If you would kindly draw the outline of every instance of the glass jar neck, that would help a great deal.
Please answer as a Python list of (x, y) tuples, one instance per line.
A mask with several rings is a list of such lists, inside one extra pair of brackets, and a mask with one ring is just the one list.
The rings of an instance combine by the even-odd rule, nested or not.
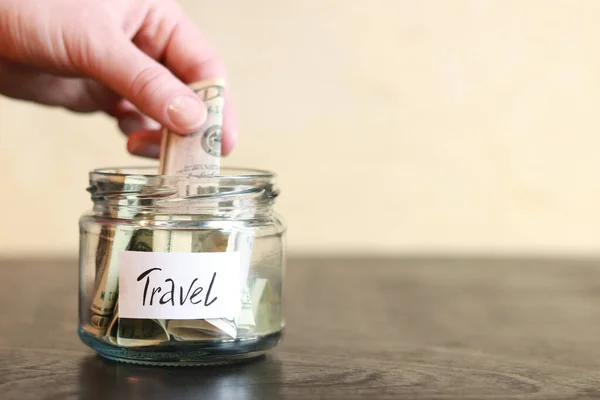
[(94, 212), (104, 216), (122, 219), (133, 219), (145, 214), (159, 214), (172, 216), (185, 215), (204, 215), (225, 218), (253, 218), (270, 214), (279, 191), (275, 185), (275, 175), (267, 171), (224, 168), (220, 176), (208, 177), (173, 175), (153, 175), (155, 168), (117, 168), (95, 170), (90, 173), (90, 185), (88, 189), (94, 203)]

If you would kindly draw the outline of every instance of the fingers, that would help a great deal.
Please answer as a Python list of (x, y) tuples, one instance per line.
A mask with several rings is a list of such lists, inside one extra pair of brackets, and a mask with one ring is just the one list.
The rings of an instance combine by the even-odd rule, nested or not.
[[(78, 71), (95, 79), (132, 103), (142, 113), (174, 132), (184, 134), (197, 131), (206, 119), (207, 112), (203, 103), (186, 84), (215, 77), (226, 77), (226, 72), (223, 64), (210, 44), (181, 10), (176, 2), (153, 2), (132, 41), (119, 27), (104, 26), (102, 31), (96, 30), (88, 40), (68, 42), (66, 52)], [(228, 154), (235, 145), (237, 128), (236, 120), (227, 90), (225, 102), (222, 141), (222, 154)], [(143, 130), (149, 131), (145, 121), (141, 120), (138, 114), (134, 113), (118, 119), (121, 129), (127, 133)], [(130, 144), (135, 149), (137, 141), (133, 140)], [(164, 65), (155, 60), (160, 60)]]
[(233, 149), (236, 144), (237, 140), (237, 125), (236, 116), (233, 111), (231, 100), (231, 96), (228, 96), (228, 92), (226, 88), (225, 102), (224, 109), (224, 117), (222, 133), (222, 150), (221, 152), (223, 156), (227, 156)]
[(160, 154), (160, 148), (162, 137), (161, 131), (153, 130), (140, 130), (130, 134), (128, 139), (127, 148), (131, 154), (150, 158), (159, 158)]
[(117, 119), (119, 127), (124, 134), (128, 136), (127, 149), (131, 154), (151, 158), (159, 158), (161, 141), (162, 135), (160, 129), (160, 124), (144, 115), (140, 113), (134, 105), (128, 101), (122, 100), (116, 104), (114, 108), (108, 113)]
[(137, 131), (144, 130), (160, 130), (160, 125), (156, 122), (138, 112), (132, 112), (126, 114), (122, 117), (118, 119), (118, 125), (120, 129), (124, 134), (128, 136), (133, 133)]
[(120, 32), (106, 33), (101, 44), (95, 46), (88, 44), (93, 49), (72, 49), (72, 51), (86, 51), (86, 57), (72, 57), (81, 70), (96, 79), (130, 101), (142, 112), (177, 133), (189, 133), (199, 129), (206, 117), (206, 110), (204, 105), (190, 89), (178, 79), (166, 68), (141, 51)]
[[(165, 65), (179, 78), (187, 84), (211, 78), (220, 77), (226, 78), (226, 71), (223, 63), (212, 46), (205, 37), (174, 2), (164, 3), (164, 8), (153, 13), (132, 41), (153, 58), (163, 60)], [(222, 154), (226, 155), (230, 153), (236, 143), (237, 131), (237, 124), (229, 93), (229, 84), (226, 85), (225, 106), (222, 139)]]
[(118, 122), (118, 126), (125, 135), (129, 135), (134, 132), (141, 130), (160, 130), (160, 124), (139, 112), (139, 110), (131, 103), (125, 100), (123, 100), (114, 105), (116, 106), (109, 111), (109, 114), (116, 118)]
[(110, 107), (119, 97), (109, 89), (93, 80), (80, 78), (68, 78), (51, 74), (37, 68), (17, 63), (0, 60), (0, 93), (10, 97), (31, 101), (47, 105), (64, 107), (73, 111), (82, 112), (91, 112)]

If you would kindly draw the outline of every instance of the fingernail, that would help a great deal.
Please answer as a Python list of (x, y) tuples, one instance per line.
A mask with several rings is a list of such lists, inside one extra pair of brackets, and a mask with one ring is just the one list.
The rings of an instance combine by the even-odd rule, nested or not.
[(180, 96), (173, 99), (173, 100), (168, 107), (168, 113), (171, 120), (181, 131), (181, 133), (186, 133), (200, 127), (205, 120), (206, 116), (206, 111), (205, 107), (198, 98), (196, 98), (189, 96)]

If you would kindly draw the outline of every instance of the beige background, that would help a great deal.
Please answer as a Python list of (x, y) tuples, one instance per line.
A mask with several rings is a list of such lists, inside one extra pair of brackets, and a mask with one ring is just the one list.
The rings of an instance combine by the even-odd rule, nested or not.
[[(293, 1), (187, 0), (182, 3), (220, 50), (228, 65), (241, 126), (240, 144), (225, 164), (272, 169), (279, 173), (283, 193), (278, 208), (289, 223), (289, 250), (293, 253), (362, 253), (395, 254), (434, 252), (599, 254), (600, 246), (600, 1), (485, 1), (313, 0)], [(76, 116), (0, 98), (0, 165), (2, 176), (0, 255), (77, 253), (77, 218), (91, 204), (85, 191), (88, 171), (94, 167), (149, 163), (128, 155), (114, 122), (102, 116)]]

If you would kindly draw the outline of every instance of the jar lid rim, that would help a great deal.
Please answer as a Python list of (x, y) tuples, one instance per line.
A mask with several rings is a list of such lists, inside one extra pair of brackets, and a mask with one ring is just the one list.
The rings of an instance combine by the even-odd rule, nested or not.
[(156, 178), (167, 177), (172, 179), (177, 177), (186, 178), (192, 177), (196, 179), (249, 179), (266, 179), (273, 178), (277, 175), (270, 171), (261, 169), (232, 167), (225, 167), (221, 168), (221, 174), (212, 176), (210, 175), (195, 175), (177, 174), (161, 175), (153, 172), (157, 172), (157, 166), (125, 166), (121, 167), (105, 167), (93, 169), (89, 173), (90, 177), (96, 176), (130, 177)]

